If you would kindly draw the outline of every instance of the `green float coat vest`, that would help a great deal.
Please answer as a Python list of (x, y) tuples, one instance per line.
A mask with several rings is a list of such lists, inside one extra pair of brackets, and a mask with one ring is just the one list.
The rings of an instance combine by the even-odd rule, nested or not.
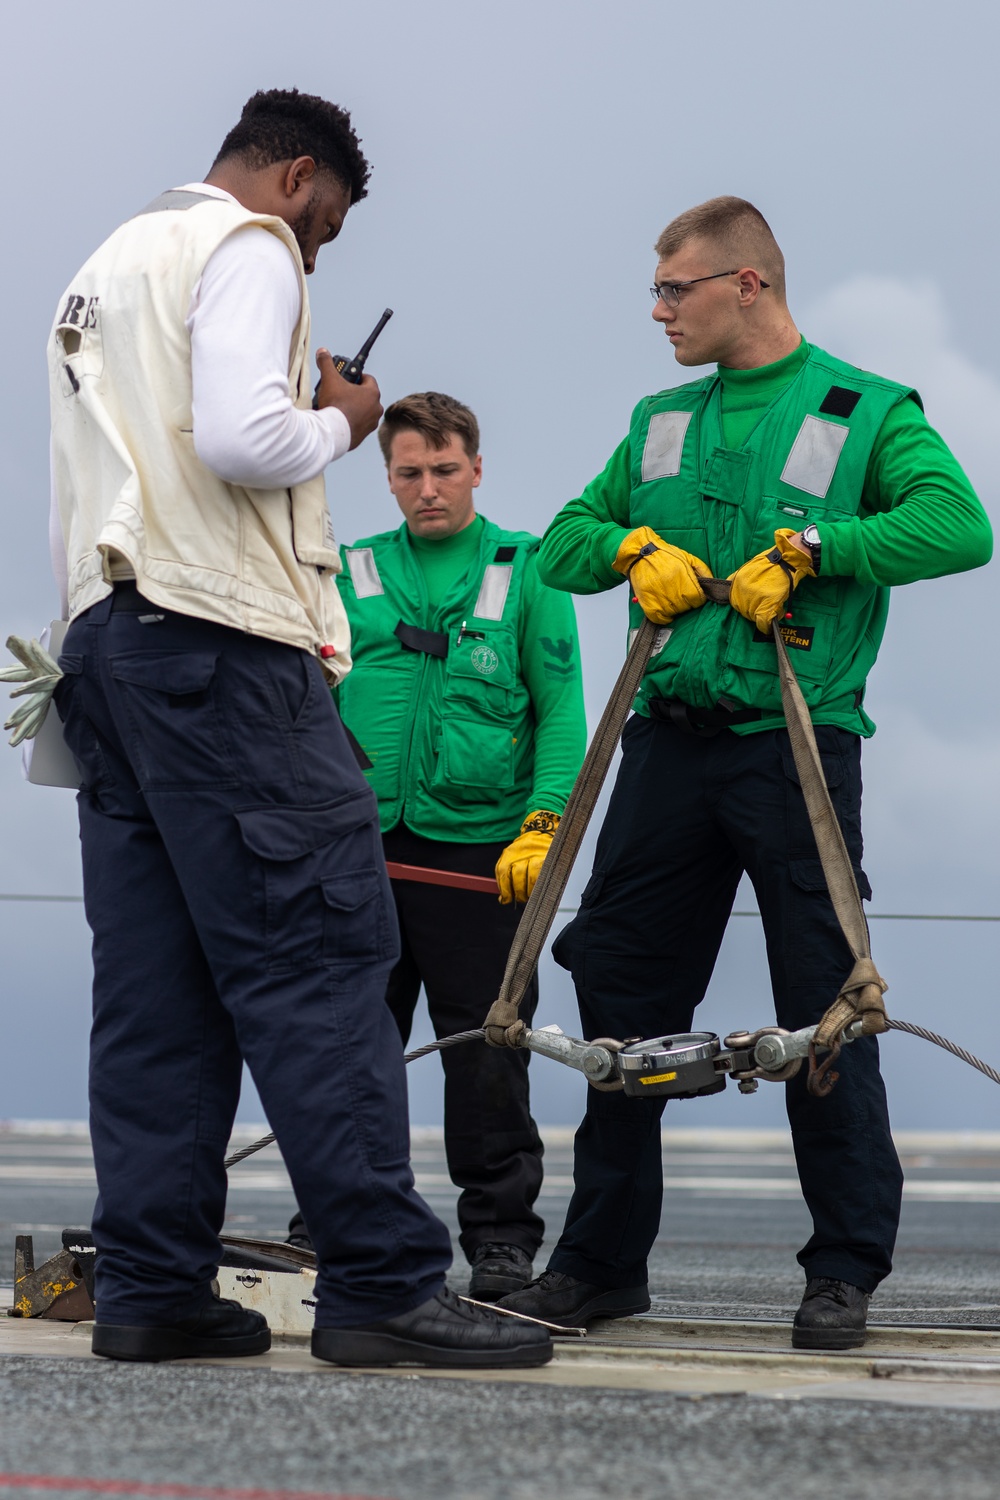
[[(719, 378), (714, 375), (644, 399), (634, 410), (630, 432), (631, 472), (630, 524), (651, 526), (663, 538), (703, 559), (715, 577), (725, 578), (751, 557), (772, 546), (776, 528), (799, 530), (812, 523), (846, 519), (859, 513), (869, 457), (888, 410), (915, 392), (847, 364), (814, 347), (799, 372), (771, 404), (739, 450), (725, 447)], [(822, 710), (822, 721), (869, 733), (874, 727), (860, 708), (867, 675), (874, 662), (886, 623), (889, 590), (850, 578), (824, 576), (804, 579), (790, 598), (782, 628), (808, 707)], [(713, 708), (720, 699), (764, 711), (765, 719), (739, 728), (744, 733), (783, 725), (775, 646), (733, 609), (710, 603), (679, 618), (650, 663), (637, 704), (640, 713), (651, 695), (675, 698), (700, 708)], [(632, 626), (642, 618), (633, 603)]]
[[(367, 775), (377, 795), (382, 831), (392, 829), (403, 817), (419, 832), (422, 824), (449, 829), (462, 842), (507, 841), (519, 830), (531, 789), (534, 760), (534, 721), (530, 697), (519, 670), (518, 619), (525, 564), (540, 542), (529, 533), (505, 531), (486, 520), (477, 559), (431, 611), (421, 568), (410, 543), (408, 527), (362, 540), (344, 551), (345, 570), (338, 581), (351, 626), (354, 668), (337, 690), (341, 715), (373, 764)], [(400, 623), (438, 637), (427, 642), (447, 655), (406, 648), (396, 633)]]

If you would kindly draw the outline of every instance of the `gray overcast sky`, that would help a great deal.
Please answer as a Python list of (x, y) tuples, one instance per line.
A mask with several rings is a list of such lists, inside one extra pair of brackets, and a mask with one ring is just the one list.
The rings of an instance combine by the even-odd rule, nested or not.
[[(841, 356), (915, 385), (996, 517), (1000, 383), (995, 292), (998, 8), (985, 3), (878, 0), (657, 3), (398, 3), (283, 7), (254, 0), (182, 0), (164, 7), (56, 0), (8, 16), (0, 107), (9, 207), (3, 252), (7, 351), (0, 408), (0, 632), (37, 632), (56, 610), (47, 557), (47, 402), (43, 348), (58, 296), (76, 268), (112, 229), (162, 188), (202, 176), (247, 96), (257, 88), (295, 85), (348, 105), (374, 166), (370, 197), (351, 212), (341, 242), (323, 253), (312, 285), (314, 340), (351, 354), (388, 302), (397, 312), (371, 363), (387, 400), (415, 389), (442, 388), (471, 403), (482, 421), (485, 464), (481, 508), (499, 523), (536, 530), (606, 462), (639, 396), (685, 378), (648, 314), (653, 239), (675, 213), (721, 191), (749, 196), (767, 215), (788, 257), (791, 307), (805, 333)], [(995, 565), (973, 576), (899, 590), (867, 701), (881, 731), (866, 751), (866, 829), (875, 911), (1000, 912), (997, 866)], [(0, 1117), (83, 1115), (88, 944), (79, 908), (1, 904)], [(893, 1009), (1000, 1059), (996, 974), (1000, 926), (876, 923), (873, 938)], [(12, 751), (0, 752), (0, 892), (79, 890), (78, 852), (71, 794), (24, 787)], [(990, 1126), (1000, 1118), (990, 1086), (908, 1039), (891, 1038), (884, 1049), (897, 1122), (910, 1126)], [(768, 987), (756, 922), (735, 921), (700, 1023), (716, 1029), (768, 1021)], [(328, 472), (333, 518), (342, 541), (397, 523), (373, 441)], [(624, 647), (623, 597), (579, 601), (591, 726), (609, 689)], [(780, 1089), (766, 1097), (701, 1101), (683, 1122), (768, 1124), (781, 1118)], [(539, 1118), (571, 1121), (580, 1106), (575, 1080), (543, 1062), (534, 1069)], [(564, 975), (546, 968), (543, 1016), (573, 1028), (572, 998)], [(415, 1120), (439, 1118), (437, 1065), (411, 1079)]]

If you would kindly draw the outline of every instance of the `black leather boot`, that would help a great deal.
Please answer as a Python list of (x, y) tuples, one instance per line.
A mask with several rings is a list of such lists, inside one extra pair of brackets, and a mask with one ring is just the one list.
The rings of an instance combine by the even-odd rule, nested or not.
[(606, 1288), (578, 1280), (562, 1273), (547, 1270), (522, 1290), (501, 1298), (496, 1305), (525, 1315), (563, 1326), (572, 1327), (584, 1326), (598, 1318), (624, 1317), (649, 1311), (650, 1305), (647, 1284), (624, 1288)]
[(314, 1246), (310, 1237), (301, 1211), (297, 1211), (289, 1223), (289, 1233), (285, 1242), (295, 1248), (314, 1251)]
[(808, 1280), (802, 1302), (793, 1321), (792, 1342), (793, 1348), (841, 1350), (863, 1346), (866, 1339), (866, 1325), (869, 1294), (848, 1282), (826, 1277), (819, 1277)]
[(523, 1289), (532, 1279), (532, 1258), (519, 1247), (504, 1243), (487, 1242), (477, 1247), (472, 1257), (472, 1272), (468, 1295), (476, 1300), (493, 1302), (506, 1295)]
[(97, 1319), (92, 1332), (92, 1352), (96, 1355), (119, 1360), (152, 1362), (183, 1358), (246, 1357), (267, 1352), (271, 1344), (271, 1333), (263, 1314), (245, 1309), (235, 1300), (214, 1298), (194, 1317), (168, 1325), (138, 1326), (103, 1324)]

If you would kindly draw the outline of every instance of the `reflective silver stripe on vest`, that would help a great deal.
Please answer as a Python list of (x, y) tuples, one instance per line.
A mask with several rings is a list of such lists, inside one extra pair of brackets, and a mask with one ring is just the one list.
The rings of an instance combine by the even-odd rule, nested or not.
[(513, 566), (491, 564), (486, 567), (478, 597), (473, 612), (474, 616), (484, 619), (500, 620), (503, 615), (507, 596), (512, 578)]
[(385, 594), (384, 588), (377, 568), (372, 547), (371, 548), (347, 549), (346, 555), (356, 596), (362, 598)]
[[(660, 627), (655, 634), (650, 656), (655, 657), (661, 653), (672, 632), (672, 627)], [(628, 648), (630, 651), (638, 633), (638, 628), (629, 629), (628, 638)]]
[(654, 479), (676, 476), (680, 472), (682, 452), (687, 428), (693, 414), (689, 412), (670, 411), (654, 414), (650, 420), (642, 460), (641, 481), (646, 482)]
[(201, 202), (222, 201), (212, 195), (182, 190), (170, 190), (160, 195), (132, 217), (138, 217), (157, 212), (171, 210), (186, 210)]
[(849, 427), (832, 423), (813, 416), (805, 416), (780, 477), (783, 482), (820, 498), (825, 498), (833, 478), (840, 455), (850, 431)]

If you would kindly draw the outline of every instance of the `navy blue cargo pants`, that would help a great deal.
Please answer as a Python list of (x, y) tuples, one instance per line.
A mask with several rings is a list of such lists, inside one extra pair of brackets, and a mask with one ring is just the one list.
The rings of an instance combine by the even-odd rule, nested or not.
[[(440, 1052), (444, 1076), (444, 1141), (449, 1174), (460, 1192), (456, 1208), (462, 1248), (470, 1262), (481, 1245), (498, 1242), (518, 1246), (532, 1259), (544, 1237), (544, 1220), (533, 1210), (543, 1179), (543, 1144), (530, 1113), (527, 1049), (490, 1048), (475, 1042)], [(422, 986), (426, 994), (428, 1012), (437, 1038), (479, 1027), (501, 985), (509, 952), (524, 906), (499, 904), (497, 895), (403, 880), (391, 881), (400, 935), (401, 955), (389, 978), (385, 1000), (397, 1023), (404, 1046), (408, 1043)], [(492, 878), (504, 844), (451, 843), (423, 838), (401, 823), (383, 835), (384, 856), (390, 862)], [(538, 975), (533, 976), (519, 1007), (521, 1017), (530, 1024), (538, 1003)], [(300, 1212), (289, 1223), (291, 1233), (301, 1232), (305, 1218)]]
[[(582, 896), (580, 912), (558, 937), (552, 952), (576, 983), (584, 1036), (647, 1037), (688, 1030), (709, 983), (742, 873), (753, 881), (763, 922), (777, 1022), (790, 1031), (818, 1022), (852, 968), (852, 960), (832, 909), (785, 730), (695, 737), (667, 722), (635, 715), (624, 729), (622, 763), (597, 846), (593, 875)], [(798, 1257), (808, 1277), (830, 1276), (870, 1291), (889, 1273), (899, 1216), (902, 1176), (891, 1135), (875, 1037), (847, 1045), (838, 1060), (839, 1081), (828, 1098), (816, 1099), (806, 1091), (804, 1067), (784, 1088), (799, 1179), (815, 1230)], [(646, 1258), (658, 1232), (662, 1197), (660, 1119), (665, 1101), (588, 1090), (586, 1116), (575, 1140), (575, 1189), (563, 1231), (549, 1268), (609, 1288), (637, 1285), (647, 1280)], [(864, 897), (870, 896), (862, 856), (860, 738), (831, 726), (815, 730), (831, 796)], [(766, 1018), (747, 1014), (746, 1025), (760, 1025)]]
[[(470, 1261), (479, 1246), (489, 1242), (513, 1243), (532, 1259), (544, 1236), (544, 1222), (533, 1209), (543, 1180), (543, 1144), (530, 1113), (527, 1050), (498, 1049), (473, 1043), (440, 1053), (445, 1078), (444, 1139), (450, 1177), (461, 1190), (457, 1205), (461, 1247)], [(392, 881), (401, 941), (401, 957), (390, 977), (386, 998), (406, 1045), (422, 984), (436, 1037), (478, 1027), (501, 986), (509, 952), (524, 906), (500, 904), (495, 895), (404, 881)], [(505, 844), (461, 844), (423, 839), (401, 824), (382, 837), (385, 854), (389, 861), (492, 877)], [(536, 974), (521, 1001), (520, 1015), (530, 1025), (539, 1000)]]
[(84, 783), (79, 799), (86, 913), (93, 933), (94, 1011), (91, 1047), (91, 1124), (99, 1193), (93, 1228), (98, 1254), (97, 1317), (103, 1323), (154, 1325), (193, 1315), (209, 1298), (228, 1192), (223, 1162), (246, 1060), (311, 1228), (318, 1258), (316, 1326), (349, 1326), (402, 1313), (437, 1294), (452, 1259), (448, 1233), (415, 1191), (410, 1165), (406, 1083), (399, 1032), (384, 1001), (387, 977), (399, 953), (396, 924), (380, 846), (375, 800), (351, 753), (318, 662), (300, 650), (151, 605), (128, 584), (72, 622), (64, 643), (56, 704)]

